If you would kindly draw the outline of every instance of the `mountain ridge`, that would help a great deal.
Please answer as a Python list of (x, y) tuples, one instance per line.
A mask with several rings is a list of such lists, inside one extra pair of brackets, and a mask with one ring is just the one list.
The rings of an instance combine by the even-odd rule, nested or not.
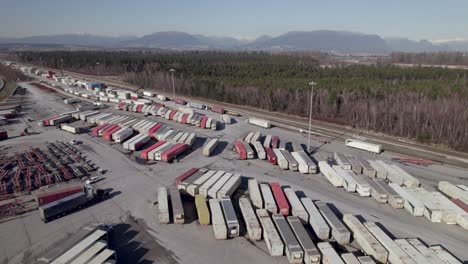
[(426, 40), (417, 41), (406, 38), (384, 38), (376, 34), (368, 34), (356, 32), (325, 30), (316, 30), (312, 31), (292, 31), (276, 36), (263, 35), (249, 41), (226, 36), (209, 36), (178, 31), (161, 31), (139, 37), (135, 36), (105, 36), (89, 34), (71, 34), (41, 35), (18, 38), (0, 38), (0, 44), (11, 44), (48, 45), (60, 45), (82, 47), (113, 48), (148, 48), (190, 50), (311, 50), (318, 50), (326, 52), (339, 52), (348, 53), (359, 52), (378, 53), (401, 52), (422, 52), (455, 51), (468, 52), (468, 41), (463, 40), (440, 42), (433, 42)]

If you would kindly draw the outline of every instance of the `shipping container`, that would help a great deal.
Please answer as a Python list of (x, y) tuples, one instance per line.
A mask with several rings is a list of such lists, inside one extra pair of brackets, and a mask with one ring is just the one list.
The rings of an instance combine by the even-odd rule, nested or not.
[(274, 199), (274, 197), (270, 188), (268, 184), (264, 183), (262, 183), (261, 185), (260, 183), (260, 188), (263, 198), (264, 204), (264, 208), (271, 213), (274, 214), (278, 212), (278, 209)]
[(180, 143), (184, 143), (186, 141), (190, 134), (189, 132), (182, 132), (182, 135), (179, 136), (176, 142)]
[(199, 193), (205, 197), (206, 199), (208, 196), (208, 192), (213, 185), (227, 172), (224, 171), (218, 171), (204, 183), (199, 187)]
[(171, 201), (173, 218), (173, 222), (176, 224), (184, 224), (185, 222), (185, 218), (184, 211), (180, 194), (179, 190), (174, 188), (170, 190)]
[(197, 168), (192, 168), (190, 169), (179, 176), (175, 179), (176, 186), (177, 185), (178, 185), (183, 181), (192, 175), (200, 169)]
[(318, 170), (316, 162), (304, 151), (297, 151), (297, 152), (300, 156), (305, 162), (307, 164), (309, 173), (314, 174), (318, 173)]
[(174, 146), (174, 144), (170, 142), (166, 142), (162, 141), (160, 142), (164, 142), (164, 143), (149, 152), (148, 153), (148, 160), (156, 160), (156, 156), (160, 157), (161, 153), (166, 150)]
[(72, 119), (72, 116), (70, 115), (64, 115), (50, 119), (49, 120), (49, 125), (54, 126), (56, 126), (68, 121)]
[(129, 147), (129, 144), (136, 140), (137, 140), (143, 135), (141, 134), (136, 134), (136, 135), (130, 138), (122, 144), (122, 146), (123, 148), (129, 150), (127, 149), (131, 149)]
[(223, 114), (222, 116), (221, 114), (221, 119), (224, 123), (228, 125), (232, 123), (232, 118), (228, 115), (227, 114)]
[(218, 193), (219, 191), (222, 187), (233, 175), (232, 173), (226, 173), (209, 189), (208, 193), (208, 197), (212, 198), (216, 198), (218, 197)]
[(319, 161), (318, 163), (319, 169), (321, 172), (333, 186), (338, 187), (342, 187), (343, 185), (343, 179), (327, 162), (323, 161)]
[(256, 125), (265, 128), (271, 128), (271, 122), (266, 120), (255, 118), (249, 118), (248, 121), (249, 124)]
[(282, 256), (284, 253), (284, 245), (271, 219), (267, 210), (265, 209), (257, 209), (256, 212), (263, 230), (263, 237), (266, 243), (268, 249), (271, 256)]
[(112, 139), (116, 142), (121, 143), (123, 142), (132, 136), (134, 132), (132, 128), (126, 127), (127, 128), (123, 128), (113, 134), (112, 135)]
[(83, 192), (78, 192), (55, 201), (39, 207), (39, 214), (41, 218), (44, 222), (47, 222), (53, 218), (73, 210), (82, 205), (86, 204), (88, 201), (87, 194)]
[(158, 134), (157, 139), (158, 140), (162, 140), (166, 141), (166, 139), (175, 131), (172, 129), (167, 129), (169, 130), (165, 130), (164, 133), (160, 134)]
[(299, 166), (298, 163), (292, 155), (288, 150), (281, 150), (281, 152), (288, 162), (288, 166), (289, 170), (294, 171), (298, 171)]
[(277, 213), (287, 216), (290, 214), (290, 207), (287, 200), (282, 188), (281, 187), (279, 183), (275, 182), (270, 182), (270, 184), (271, 190), (276, 202), (278, 209)]
[(397, 209), (405, 208), (404, 207), (404, 199), (392, 188), (382, 179), (374, 179), (374, 180), (379, 186), (383, 188), (388, 195), (388, 203), (393, 207)]
[(299, 243), (303, 250), (304, 254), (304, 264), (319, 264), (321, 259), (320, 253), (319, 252), (315, 245), (302, 224), (300, 219), (295, 216), (288, 216), (287, 219), (292, 231), (296, 237)]
[(403, 186), (404, 178), (397, 170), (396, 170), (389, 164), (388, 164), (381, 160), (376, 160), (377, 165), (378, 164), (387, 171), (387, 178), (388, 180), (401, 186), (402, 184)]
[(256, 142), (260, 142), (260, 139), (262, 135), (261, 131), (258, 131), (254, 133), (249, 143), (254, 144)]
[(370, 142), (365, 142), (352, 139), (346, 139), (345, 144), (346, 146), (363, 150), (378, 154), (382, 152), (382, 148), (381, 145), (369, 143)]
[(247, 158), (248, 159), (254, 159), (254, 154), (255, 154), (251, 146), (247, 142), (241, 141), (242, 145), (243, 145), (246, 152)]
[(75, 186), (55, 191), (38, 194), (37, 193), (36, 199), (38, 206), (42, 206), (49, 203), (53, 202), (68, 196), (81, 192), (83, 192), (83, 186), (79, 185), (80, 186)]
[(417, 263), (411, 259), (393, 240), (393, 239), (388, 236), (385, 231), (384, 231), (378, 226), (372, 222), (364, 222), (364, 225), (381, 244), (387, 249), (388, 253), (388, 261), (391, 263), (398, 263), (413, 264)]
[(361, 174), (358, 175), (356, 174), (352, 171), (347, 171), (352, 178), (353, 178), (356, 183), (356, 192), (362, 197), (369, 197), (371, 194), (371, 189), (368, 183), (364, 178), (365, 177), (369, 179), (369, 180), (371, 179)]
[(160, 187), (158, 190), (158, 215), (159, 223), (162, 224), (168, 224), (170, 220), (169, 211), (169, 205), (167, 188), (165, 187)]
[(211, 170), (206, 172), (200, 177), (186, 187), (186, 192), (192, 196), (194, 196), (193, 197), (199, 193), (199, 189), (202, 184), (203, 184), (209, 179), (217, 172), (213, 170)]
[(113, 139), (113, 135), (117, 132), (121, 130), (122, 128), (118, 126), (113, 127), (111, 130), (105, 131), (104, 130), (103, 136), (105, 140), (110, 141)]
[(256, 151), (257, 155), (258, 158), (263, 160), (266, 159), (266, 153), (264, 149), (262, 144), (258, 141), (257, 141), (253, 143), (253, 145)]
[(272, 217), (274, 223), (284, 243), (285, 247), (285, 252), (289, 263), (302, 263), (304, 258), (304, 252), (301, 247), (299, 243), (284, 216), (279, 214), (273, 214)]
[(256, 179), (249, 179), (248, 182), (248, 191), (250, 199), (256, 209), (264, 209), (262, 196), (260, 189), (260, 188)]
[(350, 170), (346, 170), (341, 167), (342, 166), (337, 165), (333, 165), (333, 167), (332, 167), (339, 175), (342, 179), (343, 188), (348, 192), (354, 192), (356, 191), (357, 183), (354, 179), (350, 174)]
[(361, 166), (362, 168), (362, 173), (370, 177), (376, 177), (376, 170), (372, 167), (368, 161), (361, 157), (355, 157), (355, 158)]
[(187, 192), (187, 189), (189, 185), (196, 181), (200, 178), (206, 173), (206, 169), (200, 169), (200, 170), (196, 172), (189, 177), (187, 178), (177, 185), (177, 188), (181, 191), (183, 191)]
[(176, 132), (173, 132), (172, 135), (175, 135), (171, 138), (168, 138), (168, 140), (174, 143), (177, 143), (183, 135), (185, 133), (181, 131), (179, 133), (178, 131), (176, 135)]
[(347, 157), (349, 162), (351, 166), (351, 170), (358, 175), (362, 173), (363, 169), (359, 162), (358, 161), (355, 157)]
[(431, 250), (418, 239), (416, 238), (410, 238), (405, 240), (409, 241), (407, 242), (410, 244), (420, 253), (430, 262), (427, 263), (436, 264), (445, 264), (445, 262), (441, 259)]
[(414, 260), (416, 264), (417, 263), (430, 263), (429, 260), (428, 260), (408, 242), (404, 239), (395, 239), (394, 242), (406, 253), (410, 256), (410, 258)]
[(221, 240), (227, 239), (227, 226), (219, 200), (215, 199), (210, 199), (209, 202), (211, 213), (212, 218), (211, 220), (213, 227), (215, 238)]
[(236, 140), (235, 143), (234, 142), (236, 152), (239, 154), (239, 159), (242, 160), (246, 160), (247, 158), (247, 154), (246, 150), (244, 146), (240, 140)]
[(197, 138), (195, 133), (190, 133), (186, 140), (182, 143), (184, 143), (190, 148), (192, 147), (196, 139)]
[(277, 157), (273, 150), (274, 149), (269, 148), (265, 148), (265, 152), (268, 160), (271, 164), (276, 165), (277, 163)]
[(160, 141), (156, 143), (145, 149), (140, 153), (140, 157), (144, 159), (149, 160), (149, 155), (147, 154), (153, 150), (154, 150), (165, 143), (164, 141)]
[(289, 165), (288, 161), (285, 157), (280, 149), (273, 149), (273, 151), (276, 156), (278, 164), (281, 169), (285, 170), (289, 169)]
[(154, 133), (156, 133), (160, 128), (161, 130), (162, 125), (163, 124), (159, 123), (155, 125), (149, 129), (148, 134), (149, 136), (154, 137)]
[(366, 254), (372, 256), (381, 263), (387, 263), (388, 253), (384, 247), (369, 231), (354, 215), (348, 214), (343, 215), (343, 221), (348, 227), (352, 231), (354, 239)]
[(218, 192), (217, 195), (218, 199), (220, 199), (223, 197), (231, 197), (240, 185), (241, 183), (241, 174), (234, 174), (221, 188)]
[(395, 183), (389, 183), (388, 185), (399, 195), (404, 199), (404, 208), (408, 211), (415, 216), (423, 216), (424, 212), (424, 204), (405, 189)]
[(320, 251), (322, 255), (322, 263), (325, 264), (345, 264), (336, 251), (329, 242), (322, 242), (317, 244), (317, 246)]
[(350, 243), (351, 235), (349, 231), (346, 227), (336, 215), (326, 203), (322, 202), (316, 202), (316, 206), (320, 211), (324, 218), (327, 222), (331, 228), (331, 233), (332, 237), (336, 240), (338, 244), (342, 245), (346, 245)]
[(239, 236), (240, 228), (234, 208), (231, 199), (228, 197), (223, 197), (219, 199), (222, 207), (226, 222), (228, 232), (228, 236), (229, 238), (233, 238)]
[(195, 195), (195, 203), (197, 211), (199, 222), (200, 224), (205, 225), (209, 225), (210, 223), (210, 218), (211, 220), (210, 214), (206, 201), (205, 197), (204, 197), (201, 195)]
[(362, 179), (366, 181), (370, 188), (370, 191), (371, 197), (375, 199), (378, 203), (382, 203), (383, 204), (388, 202), (388, 194), (375, 180), (363, 175), (357, 175), (363, 178)]
[(200, 122), (200, 123), (199, 127), (201, 128), (205, 128), (208, 117), (207, 116), (203, 116)]
[(450, 253), (441, 246), (439, 245), (435, 245), (428, 248), (433, 252), (443, 261), (448, 264), (461, 264), (463, 263), (456, 258)]
[(308, 223), (309, 216), (306, 210), (302, 204), (296, 193), (293, 189), (289, 188), (284, 188), (284, 192), (291, 206), (291, 212), (293, 216), (296, 216), (303, 221), (303, 225)]
[(319, 211), (316, 206), (311, 199), (307, 197), (302, 197), (301, 201), (309, 216), (308, 222), (314, 231), (318, 238), (322, 240), (326, 240), (329, 239), (330, 235), (330, 228), (320, 212)]
[(257, 241), (261, 240), (262, 236), (262, 230), (259, 221), (258, 221), (254, 210), (251, 204), (249, 199), (245, 197), (241, 197), (240, 199), (239, 197), (239, 207), (241, 211), (246, 227), (248, 236), (251, 241)]
[(289, 150), (287, 149), (288, 141), (287, 143), (284, 139), (283, 141), (280, 141), (279, 144), (278, 149), (283, 150)]
[(351, 165), (348, 160), (346, 156), (344, 154), (335, 152), (334, 154), (334, 158), (337, 164), (342, 168), (347, 170), (351, 170)]
[(217, 146), (219, 142), (220, 141), (216, 138), (212, 138), (202, 150), (202, 154), (207, 157), (208, 157), (213, 153)]
[[(180, 143), (182, 144), (178, 144), (171, 148), (161, 153), (161, 160), (164, 161), (168, 162), (173, 160), (175, 158), (183, 153), (188, 149), (188, 145), (186, 144)], [(157, 157), (156, 159), (158, 160)]]

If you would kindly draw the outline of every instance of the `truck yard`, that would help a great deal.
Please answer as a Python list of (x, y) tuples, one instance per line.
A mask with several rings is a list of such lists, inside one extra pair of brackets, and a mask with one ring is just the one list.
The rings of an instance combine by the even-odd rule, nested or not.
[[(79, 91), (92, 95), (91, 91), (35, 76), (38, 80), (60, 85), (64, 90), (47, 84), (18, 83), (30, 93), (24, 96), (29, 102), (14, 121), (0, 127), (8, 132), (9, 138), (0, 142), (2, 158), (22, 154), (25, 161), (29, 159), (25, 153), (33, 149), (45, 149), (52, 142), (81, 142), (71, 147), (78, 151), (62, 153), (63, 157), (76, 157), (78, 152), (99, 169), (102, 180), (92, 184), (97, 188), (111, 190), (109, 198), (45, 223), (41, 219), (39, 210), (29, 210), (17, 215), (0, 215), (0, 263), (38, 263), (52, 248), (62, 252), (70, 248), (64, 242), (94, 222), (115, 225), (114, 244), (117, 263), (300, 263), (319, 263), (317, 259), (348, 263), (341, 259), (354, 259), (345, 252), (355, 253), (363, 264), (362, 250), (374, 259), (385, 263), (387, 257), (382, 250), (388, 249), (388, 259), (393, 263), (423, 263), (415, 261), (396, 260), (398, 256), (413, 253), (412, 248), (421, 248), (413, 259), (445, 258), (432, 263), (452, 263), (445, 249), (462, 263), (468, 260), (468, 231), (465, 222), (468, 218), (456, 219), (461, 213), (455, 209), (455, 219), (446, 219), (443, 214), (447, 199), (434, 199), (443, 194), (433, 192), (453, 193), (458, 204), (466, 204), (466, 191), (461, 191), (456, 185), (468, 186), (467, 169), (437, 162), (427, 165), (397, 162), (408, 157), (385, 151), (379, 154), (363, 151), (359, 142), (353, 141), (351, 147), (325, 136), (314, 135), (311, 143), (313, 151), (311, 157), (305, 152), (308, 136), (295, 130), (270, 125), (270, 121), (231, 114), (221, 107), (207, 108), (204, 104), (179, 101), (167, 101), (148, 92), (140, 99), (154, 101), (134, 110), (124, 110), (125, 103), (99, 100), (103, 107), (77, 112), (74, 105), (66, 103), (65, 99), (80, 98), (81, 103), (96, 101), (73, 93)], [(65, 182), (82, 184), (89, 177), (98, 175), (98, 170), (86, 174), (48, 183), (36, 184), (33, 177), (32, 187), (21, 190), (10, 188), (4, 194), (30, 193), (12, 198), (30, 201), (32, 196), (50, 188), (68, 186)], [(160, 213), (159, 204), (179, 195), (181, 199), (182, 215), (171, 221)], [(124, 132), (108, 132), (110, 141), (93, 128), (100, 126), (104, 133), (106, 122), (120, 129), (131, 127), (131, 131), (122, 142), (113, 136)], [(438, 202), (423, 204), (419, 218), (405, 207), (402, 202), (414, 205), (428, 198)], [(271, 198), (274, 208), (268, 209), (267, 200), (261, 190), (272, 189)], [(192, 125), (186, 124), (190, 114), (187, 108), (198, 113)], [(261, 226), (279, 231), (258, 235)], [(379, 177), (379, 171), (392, 172), (384, 177), (393, 183), (389, 184)], [(308, 220), (314, 216), (323, 215), (327, 223)], [(205, 215), (214, 212), (230, 212), (211, 219)], [(310, 243), (303, 229), (318, 236)], [(321, 228), (330, 226), (331, 237), (325, 236)], [(431, 248), (425, 256), (419, 240)], [(78, 114), (79, 121), (60, 116)], [(43, 121), (51, 119), (58, 124), (45, 126)], [(287, 241), (283, 252), (276, 252), (282, 242)], [(193, 168), (200, 168), (181, 178), (176, 178)], [(269, 246), (261, 237), (277, 242)], [(183, 151), (176, 148), (177, 144), (187, 144)], [(21, 136), (25, 128), (34, 134)], [(373, 248), (374, 240), (384, 246)], [(168, 188), (163, 196), (160, 191), (162, 187)], [(424, 212), (442, 212), (440, 216)], [(261, 208), (261, 213), (248, 213)], [(59, 128), (62, 120), (67, 128)], [(288, 255), (274, 258), (270, 255)], [(122, 225), (129, 229), (121, 232)], [(216, 121), (215, 130), (211, 124)]]

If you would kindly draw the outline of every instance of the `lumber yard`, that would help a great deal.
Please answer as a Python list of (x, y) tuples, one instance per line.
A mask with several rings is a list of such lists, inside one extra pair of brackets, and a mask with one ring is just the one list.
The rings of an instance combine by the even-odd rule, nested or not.
[(18, 83), (27, 92), (11, 95), (0, 107), (13, 105), (15, 113), (0, 125), (0, 237), (10, 237), (12, 242), (0, 241), (0, 261), (7, 263), (149, 263), (194, 263), (194, 259), (204, 263), (220, 263), (220, 259), (233, 263), (462, 263), (468, 259), (466, 248), (468, 241), (468, 175), (465, 168), (418, 156), (417, 152), (403, 155), (387, 150), (389, 144), (348, 134), (341, 135), (314, 128), (310, 135), (302, 124), (283, 122), (273, 116), (201, 99), (175, 96), (152, 89), (136, 89), (67, 72), (63, 76), (53, 69), (10, 63), (36, 80)]

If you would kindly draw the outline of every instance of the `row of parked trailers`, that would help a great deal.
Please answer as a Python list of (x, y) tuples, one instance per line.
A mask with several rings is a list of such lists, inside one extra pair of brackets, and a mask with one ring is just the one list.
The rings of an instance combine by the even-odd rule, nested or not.
[(431, 192), (419, 186), (419, 181), (412, 175), (395, 164), (390, 164), (380, 160), (367, 160), (360, 158), (349, 157), (339, 153), (334, 153), (334, 162), (338, 165), (331, 165), (326, 161), (320, 161), (319, 166), (321, 173), (336, 187), (341, 187), (348, 192), (357, 192), (360, 196), (365, 197), (372, 196), (378, 203), (387, 203), (396, 209), (404, 208), (415, 216), (424, 216), (432, 222), (450, 224), (457, 224), (463, 228), (468, 230), (468, 214), (464, 209), (438, 192)]
[(197, 136), (193, 133), (177, 131), (160, 123), (153, 121), (135, 119), (130, 117), (109, 115), (102, 115), (102, 117), (95, 118), (92, 122), (100, 125), (92, 129), (92, 135), (104, 137), (108, 141), (113, 140), (122, 143), (123, 149), (134, 150), (139, 150), (153, 139), (157, 142), (142, 150), (140, 157), (146, 160), (154, 160), (171, 161), (189, 149), (193, 144)]
[(235, 151), (239, 154), (239, 159), (252, 159), (256, 157), (263, 160), (267, 159), (271, 163), (278, 166), (283, 169), (287, 170), (298, 171), (304, 174), (313, 174), (318, 172), (316, 162), (305, 152), (301, 146), (295, 146), (293, 152), (290, 152), (287, 148), (287, 141), (282, 141), (276, 136), (267, 135), (264, 139), (262, 144), (261, 139), (262, 135), (260, 131), (255, 132), (249, 132), (241, 139), (236, 140), (234, 144)]
[[(249, 198), (244, 196), (238, 199), (239, 209), (245, 224), (249, 240), (255, 241), (265, 240), (269, 253), (273, 256), (287, 256), (289, 263), (362, 263), (385, 263), (389, 262), (394, 263), (460, 263), (448, 252), (442, 248), (436, 246), (428, 248), (417, 239), (391, 239), (376, 223), (366, 222), (362, 223), (358, 218), (351, 214), (347, 214), (340, 218), (335, 212), (330, 205), (320, 201), (314, 202), (308, 197), (299, 198), (295, 191), (288, 187), (283, 187), (276, 183), (259, 183), (254, 179), (248, 179), (248, 190)], [(194, 168), (177, 177), (176, 182), (179, 190), (171, 189), (170, 194), (172, 201), (173, 223), (184, 224), (184, 215), (180, 193), (184, 192), (195, 196), (195, 203), (200, 223), (205, 225), (212, 224), (214, 234), (216, 239), (226, 239), (235, 237), (239, 235), (239, 224), (233, 204), (237, 200), (233, 200), (228, 196), (219, 196), (211, 191), (205, 185), (213, 186), (223, 178), (215, 175), (232, 175), (225, 172)], [(330, 242), (322, 242), (315, 244), (307, 233), (304, 225), (310, 225), (319, 240), (333, 241), (343, 246), (350, 244), (352, 234), (354, 239), (368, 256), (362, 256), (358, 257), (349, 253), (339, 254)], [(158, 209), (159, 221), (165, 224), (170, 222), (168, 195), (166, 188), (160, 188), (158, 195)], [(429, 262), (430, 258), (439, 260), (439, 262)], [(443, 262), (448, 258), (452, 262)]]
[(194, 125), (198, 127), (203, 128), (215, 130), (218, 128), (218, 121), (212, 118), (202, 114), (198, 113), (182, 111), (175, 109), (171, 109), (159, 104), (147, 105), (137, 105), (125, 103), (121, 103), (115, 107), (120, 110), (124, 110), (144, 113), (162, 117), (168, 120), (172, 120), (178, 122), (178, 123)]

